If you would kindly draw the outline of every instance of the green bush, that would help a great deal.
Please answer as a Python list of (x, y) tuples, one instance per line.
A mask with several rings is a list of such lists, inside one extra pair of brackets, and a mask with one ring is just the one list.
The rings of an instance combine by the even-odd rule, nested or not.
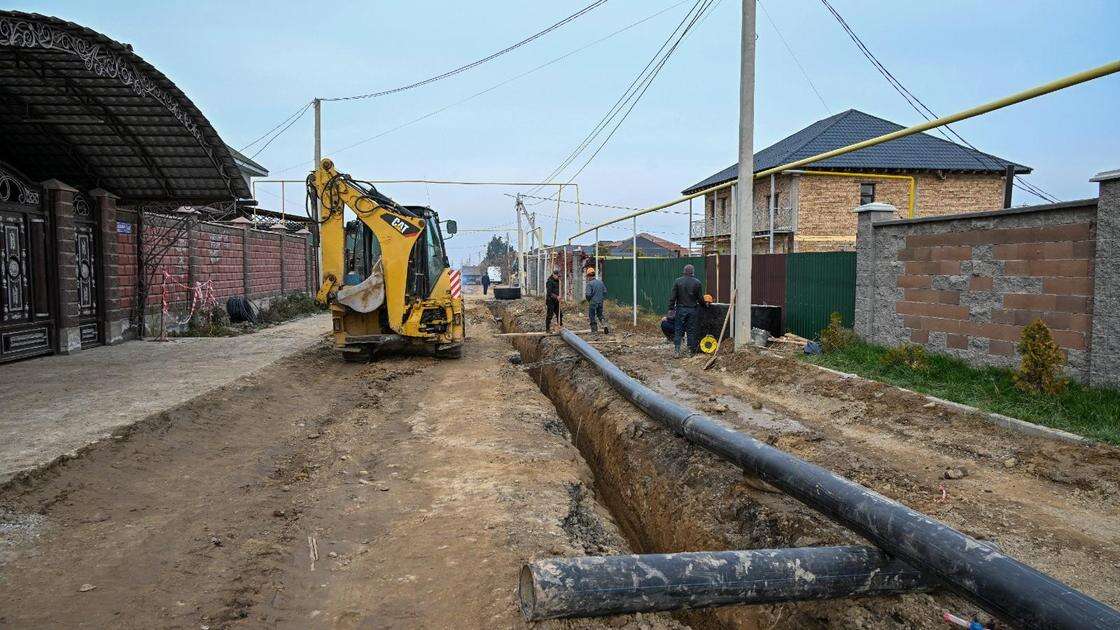
[(231, 327), (231, 322), (224, 306), (216, 305), (209, 309), (201, 310), (194, 315), (188, 323), (187, 330), (172, 336), (203, 337), (220, 337), (237, 335), (240, 331)]
[(924, 347), (920, 345), (907, 343), (896, 347), (889, 348), (883, 355), (879, 361), (886, 367), (902, 367), (919, 372), (925, 371), (929, 365), (928, 357)]
[(318, 312), (323, 309), (312, 296), (304, 293), (293, 293), (287, 295), (274, 298), (270, 303), (268, 308), (259, 313), (258, 322), (266, 324), (276, 324), (293, 318)]
[(848, 347), (855, 341), (856, 337), (853, 330), (842, 325), (842, 315), (838, 312), (833, 312), (830, 316), (830, 322), (828, 326), (820, 331), (821, 348), (825, 352), (832, 352), (844, 349)]
[(1029, 393), (1059, 394), (1065, 391), (1068, 381), (1062, 375), (1062, 368), (1065, 363), (1065, 359), (1059, 347), (1053, 340), (1049, 329), (1041, 319), (1037, 319), (1023, 329), (1017, 348), (1021, 356), (1020, 368), (1013, 375), (1016, 386), (1022, 391)]

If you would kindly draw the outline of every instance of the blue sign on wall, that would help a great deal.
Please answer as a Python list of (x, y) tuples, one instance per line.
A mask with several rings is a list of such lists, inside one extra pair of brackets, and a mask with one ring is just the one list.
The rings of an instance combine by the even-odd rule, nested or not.
[(117, 221), (117, 230), (118, 234), (132, 234), (132, 224), (127, 222), (121, 221)]

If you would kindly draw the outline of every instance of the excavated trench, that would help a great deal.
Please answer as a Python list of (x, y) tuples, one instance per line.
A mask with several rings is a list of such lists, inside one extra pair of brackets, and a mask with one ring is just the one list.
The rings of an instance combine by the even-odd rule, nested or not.
[[(511, 337), (512, 342), (525, 364), (538, 366), (528, 372), (555, 406), (595, 477), (595, 493), (610, 512), (635, 551), (643, 553), (815, 546), (867, 543), (786, 495), (774, 491), (731, 465), (677, 437), (620, 397), (586, 361), (574, 359), (576, 353), (556, 337)], [(969, 609), (963, 601), (951, 595), (917, 593), (908, 595), (718, 608), (678, 613), (679, 620), (697, 628), (939, 628), (941, 609)], [(490, 305), (504, 332), (522, 332), (531, 328), (527, 321), (520, 320), (513, 307), (499, 302)], [(598, 349), (610, 358), (609, 342)]]

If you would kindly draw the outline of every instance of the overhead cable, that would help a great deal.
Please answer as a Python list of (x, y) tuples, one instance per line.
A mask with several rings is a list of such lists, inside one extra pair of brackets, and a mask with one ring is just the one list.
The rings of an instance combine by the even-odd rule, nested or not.
[(805, 69), (802, 65), (791, 47), (768, 12), (764, 4), (759, 0), (758, 5), (762, 10), (767, 20), (771, 25), (793, 60), (800, 70), (812, 90), (827, 112), (831, 113), (831, 109), (825, 101)]
[(311, 105), (311, 103), (309, 103), (303, 107), (295, 117), (291, 119), (288, 123), (268, 139), (249, 159), (254, 159), (268, 147), (275, 139), (279, 137), (293, 125), (302, 118)]
[(343, 101), (367, 99), (375, 98), (412, 89), (451, 77), (481, 65), (523, 46), (579, 18), (583, 15), (604, 4), (608, 0), (598, 0), (591, 4), (544, 29), (505, 48), (480, 59), (446, 72), (418, 81), (392, 89), (350, 96), (326, 98), (320, 99), (324, 101)]
[(302, 114), (307, 108), (311, 106), (312, 102), (308, 102), (289, 116), (276, 125), (260, 137), (238, 149), (239, 152), (244, 152), (249, 148), (256, 144), (270, 135), (277, 129), (284, 125), (294, 118), (295, 118)]
[[(635, 99), (635, 94), (644, 93), (644, 89), (664, 64), (661, 60), (667, 58), (666, 49), (675, 48), (674, 39), (679, 43), (679, 38), (695, 23), (695, 19), (701, 14), (701, 9), (706, 10), (711, 4), (711, 0), (697, 0), (645, 65), (591, 130), (543, 181), (550, 181), (564, 171), (619, 115), (624, 108)], [(541, 188), (535, 188), (528, 192), (533, 193)]]
[[(601, 43), (652, 19), (688, 1), (680, 0), (673, 4), (616, 30), (602, 37), (524, 72), (500, 82), (460, 100), (434, 110), (418, 117), (342, 148), (326, 151), (323, 155), (335, 155), (372, 141), (441, 113), (456, 106), (463, 104), (531, 74), (536, 72)], [(312, 164), (311, 160), (305, 160), (275, 172), (279, 174)]]
[[(838, 22), (862, 53), (888, 82), (918, 114), (928, 121), (939, 117), (915, 95), (902, 84), (873, 54), (854, 30), (828, 0), (820, 0)], [(945, 125), (937, 130), (948, 142), (954, 142), (947, 133), (953, 136), (972, 150), (971, 157), (987, 169), (1001, 165), (991, 156), (981, 151), (948, 125)], [(1054, 203), (1060, 200), (1016, 174), (1013, 179), (1013, 185), (1048, 202)], [(982, 155), (991, 159), (987, 162), (979, 156)]]

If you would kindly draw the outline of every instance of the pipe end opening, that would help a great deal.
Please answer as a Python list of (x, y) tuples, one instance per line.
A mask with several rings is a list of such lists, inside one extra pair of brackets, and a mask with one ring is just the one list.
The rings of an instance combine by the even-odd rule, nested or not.
[(535, 620), (536, 598), (536, 592), (532, 572), (529, 564), (524, 564), (520, 571), (518, 591), (518, 598), (523, 618), (527, 621)]

